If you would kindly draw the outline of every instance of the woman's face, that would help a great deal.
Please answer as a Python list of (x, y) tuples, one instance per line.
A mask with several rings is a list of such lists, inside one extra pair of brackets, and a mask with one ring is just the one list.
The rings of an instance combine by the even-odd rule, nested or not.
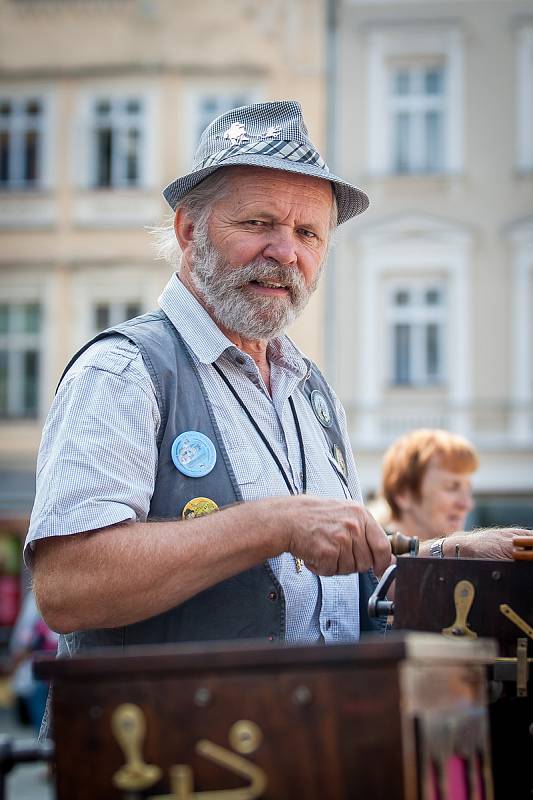
[(405, 493), (399, 500), (402, 510), (402, 531), (408, 535), (415, 535), (422, 539), (431, 539), (464, 529), (467, 514), (473, 507), (471, 480), (471, 472), (457, 472), (443, 465), (439, 457), (435, 456), (430, 460), (421, 484), (420, 496), (416, 497), (410, 492)]

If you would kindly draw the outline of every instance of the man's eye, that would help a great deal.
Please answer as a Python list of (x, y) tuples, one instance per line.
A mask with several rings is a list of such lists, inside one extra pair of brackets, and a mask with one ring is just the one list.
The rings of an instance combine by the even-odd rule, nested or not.
[(300, 234), (306, 238), (316, 238), (316, 234), (314, 232), (307, 229), (300, 229)]
[(253, 226), (259, 227), (265, 225), (265, 221), (255, 219), (251, 219), (246, 221), (246, 224)]

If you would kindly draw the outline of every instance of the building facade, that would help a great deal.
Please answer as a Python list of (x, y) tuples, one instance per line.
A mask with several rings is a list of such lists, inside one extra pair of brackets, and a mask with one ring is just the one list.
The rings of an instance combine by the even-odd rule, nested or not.
[[(322, 0), (206, 2), (198, 3), (173, 0), (0, 0), (0, 576), (17, 570), (16, 552), (25, 533), (33, 498), (36, 457), (42, 426), (63, 366), (82, 343), (107, 326), (153, 308), (171, 270), (156, 259), (147, 226), (160, 225), (169, 212), (160, 190), (179, 174), (187, 173), (201, 131), (210, 120), (228, 108), (254, 101), (283, 98), (300, 100), (312, 137), (319, 147), (324, 147), (324, 25)], [(293, 335), (312, 356), (322, 361), (322, 300), (318, 292), (304, 318), (294, 326)]]
[(384, 448), (399, 434), (416, 427), (442, 427), (469, 436), (480, 450), (481, 466), (475, 482), (481, 521), (533, 523), (533, 215), (533, 7), (523, 0), (428, 0), (341, 0), (337, 5), (337, 29), (335, 159), (349, 178), (365, 187), (372, 199), (369, 211), (339, 236), (329, 288), (328, 363), (349, 416), (351, 433), (366, 494), (376, 491)]
[(480, 500), (500, 503), (478, 521), (526, 522), (533, 489), (533, 19), (530, 0), (283, 0), (189, 3), (179, 0), (0, 0), (0, 530), (23, 536), (33, 496), (35, 459), (42, 425), (64, 363), (81, 344), (100, 329), (153, 307), (170, 268), (155, 260), (147, 227), (161, 222), (168, 213), (160, 189), (175, 176), (187, 172), (198, 135), (208, 121), (226, 108), (255, 100), (294, 98), (301, 101), (313, 140), (324, 150), (333, 169), (369, 192), (372, 206), (363, 216), (340, 228), (321, 287), (292, 333), (298, 344), (325, 369), (347, 409), (352, 441), (367, 497), (377, 490), (383, 449), (402, 431), (418, 426), (439, 426), (467, 434), (480, 450), (482, 465), (474, 485)]

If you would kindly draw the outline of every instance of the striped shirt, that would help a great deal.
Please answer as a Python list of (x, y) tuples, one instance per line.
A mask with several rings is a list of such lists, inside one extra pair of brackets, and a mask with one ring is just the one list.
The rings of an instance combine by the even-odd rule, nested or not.
[[(105, 527), (127, 520), (146, 521), (155, 484), (158, 457), (156, 439), (161, 419), (154, 389), (138, 348), (122, 337), (114, 336), (95, 343), (79, 357), (63, 379), (46, 420), (38, 458), (36, 496), (25, 546), (25, 561), (31, 566), (34, 540), (64, 535)], [(234, 345), (174, 274), (160, 297), (159, 304), (180, 333), (192, 355), (209, 398), (244, 501), (289, 493), (273, 457), (214, 368), (214, 362), (223, 371), (253, 416), (283, 466), (296, 494), (302, 490), (302, 464), (295, 422), (288, 399), (292, 396), (301, 430), (307, 470), (307, 493), (328, 498), (352, 497), (361, 503), (360, 489), (346, 428), (344, 411), (335, 397), (335, 405), (346, 444), (348, 492), (330, 455), (326, 436), (302, 390), (311, 365), (286, 335), (270, 340), (267, 352), (270, 365), (271, 395), (266, 387), (253, 359)], [(290, 641), (350, 641), (359, 638), (358, 576), (316, 577), (305, 568), (297, 574), (292, 555), (285, 553), (271, 560), (271, 566), (284, 591), (286, 603), (286, 638)]]

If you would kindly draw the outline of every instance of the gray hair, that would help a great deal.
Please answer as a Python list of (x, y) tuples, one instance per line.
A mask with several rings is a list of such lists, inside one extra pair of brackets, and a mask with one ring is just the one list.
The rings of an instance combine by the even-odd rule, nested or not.
[[(230, 187), (229, 174), (230, 168), (218, 170), (207, 177), (187, 194), (179, 205), (185, 208), (198, 231), (205, 232), (212, 206), (228, 194)], [(181, 253), (174, 229), (174, 215), (166, 218), (161, 226), (148, 227), (148, 231), (152, 235), (157, 259), (166, 261), (174, 268), (179, 268)], [(333, 244), (333, 236), (338, 224), (338, 210), (335, 192), (333, 192), (333, 200), (330, 214), (328, 248)]]

